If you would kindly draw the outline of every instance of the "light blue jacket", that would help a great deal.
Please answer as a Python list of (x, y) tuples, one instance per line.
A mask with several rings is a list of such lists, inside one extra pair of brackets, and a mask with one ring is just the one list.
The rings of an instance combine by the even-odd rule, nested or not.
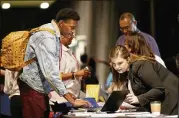
[(38, 60), (30, 64), (23, 68), (23, 72), (20, 76), (20, 79), (32, 88), (38, 92), (48, 94), (50, 91), (51, 87), (58, 93), (61, 95), (63, 95), (67, 93), (67, 91), (64, 85), (59, 76), (59, 69), (60, 43), (59, 41), (60, 37), (60, 33), (58, 27), (54, 21), (52, 19), (52, 22), (41, 26), (42, 27), (49, 28), (55, 31), (55, 35), (54, 35), (47, 31), (42, 31), (34, 33), (30, 38), (26, 48), (25, 61), (26, 61), (34, 57), (38, 58), (36, 59)]

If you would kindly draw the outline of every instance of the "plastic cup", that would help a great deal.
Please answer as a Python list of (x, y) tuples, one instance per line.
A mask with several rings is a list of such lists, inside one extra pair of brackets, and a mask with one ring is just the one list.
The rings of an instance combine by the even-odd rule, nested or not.
[(151, 112), (153, 116), (159, 116), (161, 111), (161, 102), (159, 101), (152, 101), (150, 104), (151, 108)]

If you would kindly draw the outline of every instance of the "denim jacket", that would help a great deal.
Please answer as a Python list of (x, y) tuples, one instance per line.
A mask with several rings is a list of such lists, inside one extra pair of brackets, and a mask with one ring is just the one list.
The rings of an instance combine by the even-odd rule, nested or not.
[(38, 92), (47, 94), (50, 92), (51, 86), (58, 94), (63, 95), (67, 93), (67, 91), (62, 81), (59, 76), (59, 69), (60, 43), (59, 38), (60, 40), (60, 32), (56, 24), (52, 19), (52, 22), (41, 26), (41, 27), (53, 29), (55, 33), (55, 35), (54, 35), (47, 31), (41, 31), (37, 32), (32, 35), (31, 36), (27, 45), (25, 56), (25, 58), (24, 60), (26, 61), (34, 57), (38, 58), (36, 59), (38, 60), (24, 67), (23, 70), (22, 74), (20, 75), (20, 79), (32, 88)]

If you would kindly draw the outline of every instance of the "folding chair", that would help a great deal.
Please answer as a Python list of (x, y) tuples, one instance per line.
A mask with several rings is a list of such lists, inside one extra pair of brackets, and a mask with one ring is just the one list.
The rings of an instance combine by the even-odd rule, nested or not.
[(96, 84), (87, 84), (86, 87), (86, 97), (90, 97), (95, 98), (95, 99), (98, 103), (100, 89), (100, 85)]

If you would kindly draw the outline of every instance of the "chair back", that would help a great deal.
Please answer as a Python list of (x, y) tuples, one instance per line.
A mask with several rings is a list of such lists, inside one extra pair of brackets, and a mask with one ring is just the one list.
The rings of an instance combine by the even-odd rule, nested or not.
[(95, 98), (95, 99), (98, 103), (100, 89), (100, 85), (98, 84), (87, 84), (86, 87), (86, 97), (90, 97)]

